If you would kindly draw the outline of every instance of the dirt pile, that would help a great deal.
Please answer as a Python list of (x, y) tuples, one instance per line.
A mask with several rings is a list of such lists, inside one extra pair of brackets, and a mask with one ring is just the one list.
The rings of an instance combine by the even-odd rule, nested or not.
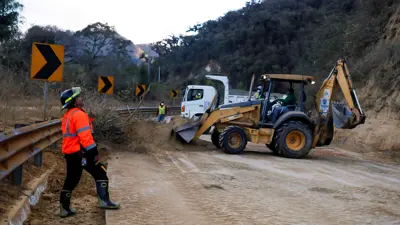
[(171, 132), (173, 129), (191, 121), (184, 119), (179, 116), (176, 116), (167, 118), (166, 123), (160, 123), (152, 121), (134, 121), (130, 123), (125, 126), (125, 136), (128, 138), (129, 142), (128, 148), (124, 150), (131, 151), (142, 153), (155, 153), (161, 149), (172, 151), (183, 151), (188, 150), (193, 151), (198, 150), (207, 145), (208, 143), (201, 140), (197, 140), (192, 143), (188, 144), (184, 143), (176, 138), (175, 136), (171, 136)]

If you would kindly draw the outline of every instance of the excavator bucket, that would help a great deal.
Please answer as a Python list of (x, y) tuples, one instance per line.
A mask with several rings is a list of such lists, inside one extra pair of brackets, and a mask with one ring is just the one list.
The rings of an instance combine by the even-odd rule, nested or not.
[(343, 105), (335, 104), (337, 105), (332, 105), (332, 113), (334, 125), (338, 128), (344, 129), (343, 128), (347, 126), (346, 125), (350, 119), (353, 113), (345, 106)]
[(351, 129), (355, 127), (359, 124), (364, 123), (364, 117), (361, 115), (356, 115), (358, 114), (354, 112), (350, 110), (349, 110), (345, 104), (332, 104), (332, 113), (334, 125), (338, 128), (343, 129)]

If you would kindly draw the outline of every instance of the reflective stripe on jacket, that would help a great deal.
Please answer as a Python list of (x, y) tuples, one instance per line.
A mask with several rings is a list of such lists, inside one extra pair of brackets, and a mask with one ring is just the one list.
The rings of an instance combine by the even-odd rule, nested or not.
[(159, 106), (159, 115), (164, 115), (165, 113), (165, 106), (161, 107), (163, 106)]
[(67, 111), (64, 115), (62, 119), (62, 132), (63, 134), (62, 151), (63, 154), (71, 154), (80, 151), (82, 146), (85, 150), (89, 150), (95, 147), (96, 145), (92, 135), (93, 131), (91, 120), (87, 114), (82, 109), (76, 108), (72, 108)]

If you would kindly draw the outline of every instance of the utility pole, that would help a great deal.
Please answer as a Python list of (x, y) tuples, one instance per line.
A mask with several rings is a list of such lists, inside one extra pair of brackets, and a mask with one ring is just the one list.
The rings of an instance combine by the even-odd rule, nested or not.
[(159, 65), (158, 72), (158, 83), (160, 83), (160, 67)]
[(148, 83), (151, 83), (150, 68), (150, 48), (149, 46), (148, 59)]

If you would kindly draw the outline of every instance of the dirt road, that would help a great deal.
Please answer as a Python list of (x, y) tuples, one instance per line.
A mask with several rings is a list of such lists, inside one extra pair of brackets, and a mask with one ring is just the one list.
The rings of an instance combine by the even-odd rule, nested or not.
[[(330, 149), (319, 149), (307, 159), (288, 159), (274, 156), (270, 153), (247, 152), (241, 155), (226, 155), (209, 147), (209, 151), (177, 151), (161, 150), (146, 154), (123, 152), (113, 155), (109, 162), (109, 173), (113, 198), (121, 202), (123, 208), (118, 211), (106, 211), (106, 221), (108, 225), (119, 224), (264, 224), (400, 224), (400, 165), (385, 165), (358, 159), (356, 154), (346, 158), (332, 155)], [(249, 145), (248, 149), (257, 149), (257, 146)]]

